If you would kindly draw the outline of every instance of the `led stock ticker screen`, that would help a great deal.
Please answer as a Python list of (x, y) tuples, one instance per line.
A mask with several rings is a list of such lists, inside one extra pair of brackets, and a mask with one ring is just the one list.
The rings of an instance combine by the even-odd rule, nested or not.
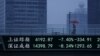
[(58, 51), (63, 50), (100, 50), (100, 36), (1, 36), (1, 40), (2, 39), (0, 46), (1, 44), (1, 48), (2, 50), (0, 51), (23, 51), (21, 50), (26, 51), (34, 51), (39, 50), (37, 51), (41, 50), (44, 51), (45, 50), (49, 50), (47, 51), (52, 50), (52, 51), (55, 50), (60, 50)]

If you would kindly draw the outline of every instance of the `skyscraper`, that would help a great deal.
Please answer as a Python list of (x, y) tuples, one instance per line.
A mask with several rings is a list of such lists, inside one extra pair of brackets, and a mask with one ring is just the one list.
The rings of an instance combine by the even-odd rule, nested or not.
[[(78, 8), (74, 11), (70, 13), (70, 19), (68, 14), (68, 21), (67, 19), (68, 23), (67, 21), (67, 27), (70, 35), (71, 33), (72, 35), (73, 29), (73, 24), (75, 24), (76, 26), (76, 34), (79, 35), (83, 35), (87, 33), (87, 23), (88, 25), (87, 20), (88, 20), (87, 17), (87, 9), (85, 7), (84, 3), (80, 3)], [(73, 21), (75, 22), (73, 23), (71, 22)], [(78, 22), (75, 23), (76, 20)]]
[(88, 0), (88, 21), (89, 33), (94, 33), (92, 34), (96, 33), (100, 33), (100, 28), (99, 30), (100, 26), (100, 0)]
[(6, 33), (20, 33), (24, 34), (24, 33), (28, 34), (33, 33), (42, 33), (46, 32), (47, 17), (47, 1), (45, 0), (0, 0), (0, 14), (1, 18), (0, 16), (0, 21), (3, 21), (1, 22), (0, 23), (2, 23), (1, 25), (5, 30)]

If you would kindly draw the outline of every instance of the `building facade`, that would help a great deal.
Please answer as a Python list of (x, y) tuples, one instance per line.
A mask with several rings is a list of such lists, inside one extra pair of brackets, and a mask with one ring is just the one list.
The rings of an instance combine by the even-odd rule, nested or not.
[(16, 33), (21, 34), (19, 33), (24, 34), (30, 34), (41, 33), (45, 33), (46, 32), (47, 18), (47, 1), (45, 0), (41, 1), (43, 0), (0, 0), (1, 4), (2, 2), (1, 7), (4, 9), (0, 9), (4, 11), (1, 11), (1, 15), (3, 12), (3, 15), (1, 19), (3, 20), (2, 28), (3, 26), (5, 30), (4, 32), (7, 33), (13, 33), (18, 34)]
[(88, 23), (89, 31), (87, 31), (91, 34), (95, 34), (93, 33), (97, 34), (100, 34), (100, 0), (88, 0)]
[(0, 33), (4, 33), (5, 27), (5, 5), (4, 0), (0, 0)]

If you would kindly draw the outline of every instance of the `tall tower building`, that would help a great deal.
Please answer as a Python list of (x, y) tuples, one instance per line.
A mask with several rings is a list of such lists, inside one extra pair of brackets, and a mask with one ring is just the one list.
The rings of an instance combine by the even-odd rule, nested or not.
[(78, 22), (76, 25), (75, 23), (76, 27), (76, 32), (75, 30), (77, 36), (78, 35), (82, 35), (87, 34), (87, 29), (88, 31), (87, 27), (87, 23), (88, 25), (87, 20), (88, 20), (87, 17), (87, 7), (86, 9), (84, 3), (80, 3), (78, 8), (74, 11), (69, 14), (71, 15), (68, 14), (67, 22), (68, 20), (67, 25), (67, 26), (69, 34), (72, 34), (73, 30), (73, 25), (72, 21), (74, 21), (74, 20)]
[(29, 34), (33, 33), (31, 34), (41, 33), (45, 33), (46, 31), (47, 17), (47, 0), (0, 0), (0, 26), (1, 26), (0, 28), (4, 29), (5, 31), (3, 32), (8, 33), (14, 34), (13, 33), (17, 34), (18, 32), (18, 34), (22, 33), (23, 34)]
[(96, 33), (98, 33), (96, 34), (100, 33), (100, 0), (88, 0), (88, 21), (89, 33), (93, 34)]

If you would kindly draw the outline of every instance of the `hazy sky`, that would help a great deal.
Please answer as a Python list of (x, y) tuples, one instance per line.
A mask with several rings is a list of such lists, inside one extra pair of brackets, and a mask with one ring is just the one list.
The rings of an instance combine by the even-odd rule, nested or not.
[(79, 4), (84, 2), (85, 6), (87, 6), (87, 0), (46, 0), (48, 1), (47, 5), (48, 3), (47, 8), (48, 6), (47, 11), (48, 9), (47, 13), (48, 17), (47, 15), (48, 20), (48, 24), (66, 24), (67, 16), (65, 15), (67, 15), (69, 11), (73, 11), (78, 8), (78, 6)]

